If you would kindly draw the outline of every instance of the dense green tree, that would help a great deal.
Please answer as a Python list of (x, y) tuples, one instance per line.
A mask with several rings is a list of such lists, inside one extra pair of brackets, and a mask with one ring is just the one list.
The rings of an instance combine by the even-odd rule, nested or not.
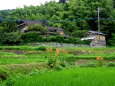
[(1, 25), (0, 23), (0, 27), (4, 27), (2, 29), (4, 28), (4, 31), (9, 33), (10, 32), (14, 32), (18, 30), (18, 26), (16, 22), (17, 21), (11, 21), (7, 20), (9, 21), (6, 20), (4, 21), (2, 21)]
[[(1, 19), (14, 20), (44, 20), (43, 23), (49, 26), (53, 26), (58, 27), (65, 29), (66, 33), (67, 33), (70, 35), (75, 34), (73, 35), (77, 35), (77, 33), (75, 33), (80, 31), (80, 34), (82, 30), (93, 30), (97, 31), (98, 29), (97, 25), (98, 23), (97, 19), (90, 20), (82, 20), (80, 19), (97, 18), (97, 9), (99, 6), (102, 10), (101, 9), (100, 14), (101, 20), (100, 18), (101, 28), (101, 32), (105, 33), (107, 38), (107, 44), (111, 44), (110, 41), (111, 40), (115, 39), (114, 38), (112, 34), (115, 34), (115, 22), (110, 20), (104, 19), (101, 18), (115, 19), (115, 8), (114, 0), (69, 0), (69, 2), (62, 4), (64, 3), (59, 3), (54, 1), (48, 2), (47, 1), (44, 5), (42, 4), (39, 6), (24, 6), (24, 8), (18, 8), (14, 10), (8, 11), (0, 11), (0, 17)], [(16, 32), (18, 29), (16, 23), (17, 22), (11, 21), (3, 21), (5, 22), (0, 21), (1, 30), (0, 32), (4, 31), (8, 33), (12, 32)], [(67, 0), (59, 0), (64, 2)], [(36, 27), (38, 26), (32, 26), (32, 28)], [(41, 31), (44, 30), (43, 28)]]
[(0, 44), (9, 45), (16, 45), (22, 43), (21, 34), (18, 32), (13, 32), (9, 33), (2, 33), (1, 37), (0, 38)]
[(72, 33), (73, 38), (74, 37), (78, 38), (82, 38), (86, 36), (87, 30), (78, 30)]

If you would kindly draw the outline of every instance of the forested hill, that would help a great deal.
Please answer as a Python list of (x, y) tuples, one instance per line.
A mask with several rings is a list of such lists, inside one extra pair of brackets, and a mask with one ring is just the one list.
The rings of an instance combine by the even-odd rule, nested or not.
[[(24, 6), (24, 8), (18, 8), (14, 10), (8, 11), (0, 11), (0, 19), (7, 19), (9, 23), (9, 20), (47, 20), (47, 22), (43, 22), (47, 25), (50, 26), (60, 27), (64, 29), (69, 34), (75, 36), (75, 34), (78, 32), (76, 31), (89, 30), (95, 30), (95, 32), (98, 28), (97, 18), (97, 10), (98, 6), (102, 9), (100, 13), (101, 21), (100, 19), (101, 25), (101, 32), (105, 33), (107, 38), (107, 42), (108, 44), (112, 44), (114, 43), (115, 35), (115, 22), (111, 19), (115, 19), (115, 12), (114, 8), (115, 6), (113, 2), (113, 0), (70, 0), (69, 2), (62, 4), (64, 3), (53, 2), (55, 1), (48, 2), (43, 5), (37, 6)], [(5, 26), (3, 25), (2, 22), (0, 28)], [(63, 20), (67, 20), (68, 21), (63, 21)], [(95, 19), (90, 19), (93, 18)], [(85, 20), (80, 20), (83, 19)]]

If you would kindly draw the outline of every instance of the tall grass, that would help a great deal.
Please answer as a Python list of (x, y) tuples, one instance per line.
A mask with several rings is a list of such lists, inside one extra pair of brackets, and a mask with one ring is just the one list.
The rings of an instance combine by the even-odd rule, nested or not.
[(75, 68), (73, 69), (68, 69), (60, 71), (58, 71), (50, 73), (46, 73), (42, 75), (30, 76), (26, 76), (25, 78), (14, 80), (16, 81), (14, 85), (12, 86), (115, 86), (115, 69), (113, 68)]

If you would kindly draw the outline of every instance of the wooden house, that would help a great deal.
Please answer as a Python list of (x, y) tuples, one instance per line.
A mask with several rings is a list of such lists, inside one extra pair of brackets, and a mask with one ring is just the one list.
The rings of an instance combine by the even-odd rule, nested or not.
[(91, 40), (90, 45), (92, 47), (105, 47), (106, 45), (106, 36), (105, 38), (106, 35), (100, 32), (92, 31), (91, 30), (87, 32), (87, 36), (81, 39), (82, 40)]
[(60, 34), (58, 35), (65, 36), (65, 30), (61, 28), (53, 27), (49, 26), (47, 27), (48, 29), (46, 32), (46, 34), (53, 35)]
[[(26, 32), (29, 28), (28, 27), (33, 25), (38, 24), (42, 25), (44, 28), (45, 25), (41, 22), (37, 21), (26, 20), (22, 20), (18, 23), (20, 24), (18, 25), (21, 31), (22, 32)], [(58, 34), (62, 36), (67, 36), (65, 34), (65, 30), (61, 28), (49, 26), (46, 26), (47, 27), (47, 31), (44, 33), (47, 35), (54, 35)], [(42, 33), (38, 32), (38, 33), (42, 35)]]
[(19, 25), (18, 25), (21, 31), (21, 32), (25, 32), (28, 28), (29, 26), (37, 24), (41, 24), (42, 26), (42, 23), (37, 21), (25, 20), (20, 20), (19, 23)]

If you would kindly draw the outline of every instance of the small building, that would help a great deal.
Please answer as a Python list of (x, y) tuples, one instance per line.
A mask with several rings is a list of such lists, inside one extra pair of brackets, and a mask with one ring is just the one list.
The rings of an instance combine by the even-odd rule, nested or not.
[(92, 47), (106, 47), (106, 36), (105, 38), (106, 35), (101, 32), (91, 31), (91, 30), (87, 32), (87, 37), (82, 38), (81, 40), (91, 40), (90, 45)]

